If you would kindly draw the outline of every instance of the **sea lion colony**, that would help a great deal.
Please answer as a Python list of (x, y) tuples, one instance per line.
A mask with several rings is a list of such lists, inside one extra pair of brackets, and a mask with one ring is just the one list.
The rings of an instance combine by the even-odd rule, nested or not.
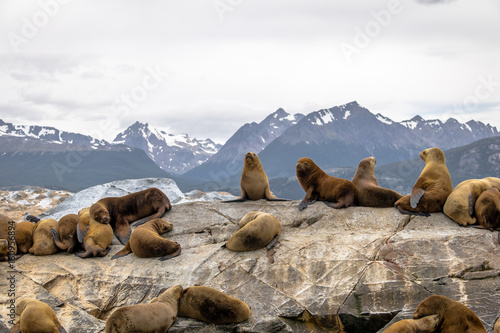
[[(181, 245), (160, 236), (174, 227), (171, 223), (160, 218), (173, 207), (166, 195), (157, 188), (150, 189), (115, 198), (103, 198), (90, 207), (83, 209), (76, 215), (65, 216), (58, 221), (51, 219), (40, 220), (36, 224), (26, 221), (17, 224), (0, 214), (0, 260), (16, 259), (28, 252), (34, 255), (49, 255), (61, 250), (73, 253), (82, 258), (107, 255), (114, 232), (120, 242), (127, 246), (114, 256), (114, 259), (134, 252), (138, 257), (159, 257), (164, 260), (180, 254)], [(296, 167), (298, 180), (306, 194), (298, 207), (300, 211), (319, 200), (330, 206), (336, 209), (351, 206), (386, 207), (395, 206), (401, 213), (427, 216), (434, 212), (443, 212), (460, 225), (474, 224), (477, 220), (490, 230), (498, 230), (500, 225), (490, 222), (481, 222), (485, 219), (475, 213), (486, 215), (484, 206), (488, 207), (488, 216), (500, 216), (499, 199), (500, 178), (490, 177), (480, 180), (469, 180), (460, 184), (453, 190), (443, 151), (438, 148), (430, 148), (421, 152), (420, 156), (426, 163), (410, 194), (404, 197), (397, 192), (379, 187), (374, 171), (375, 157), (370, 157), (361, 161), (352, 181), (329, 176), (309, 158), (300, 158)], [(178, 285), (179, 296), (169, 296), (170, 310), (174, 319), (178, 312), (183, 315), (213, 323), (239, 322), (247, 319), (252, 312), (245, 303), (207, 287), (192, 287), (184, 289)], [(438, 319), (440, 326), (445, 316), (447, 325), (453, 325), (454, 320), (463, 321), (462, 315), (468, 318), (475, 315), (460, 303), (438, 296), (430, 300), (426, 300), (415, 311), (414, 318), (392, 326), (386, 332), (432, 331)], [(274, 216), (260, 212), (250, 212), (240, 222), (240, 230), (223, 246), (234, 251), (248, 251), (266, 246), (270, 247), (281, 232), (281, 223)], [(264, 199), (271, 200), (283, 200), (275, 197), (270, 190), (267, 178), (257, 155), (253, 153), (246, 153), (241, 181), (242, 194), (239, 199), (227, 202)], [(220, 304), (235, 303), (241, 313), (236, 313), (222, 321), (216, 318), (213, 311), (205, 313), (195, 304), (200, 302), (200, 294), (207, 298), (204, 304), (212, 304), (211, 310), (224, 311), (214, 305), (214, 299), (231, 299)], [(164, 323), (160, 317), (158, 325), (167, 329), (174, 321), (167, 317)], [(482, 333), (484, 328), (480, 322), (474, 321), (477, 331)], [(54, 316), (50, 315), (60, 332), (64, 330)], [(129, 226), (135, 223), (137, 227), (132, 234)], [(141, 311), (133, 309), (135, 317), (141, 316)], [(161, 295), (149, 303), (161, 302)], [(10, 332), (17, 332), (19, 321)], [(118, 310), (116, 315), (110, 316), (116, 324)], [(19, 303), (26, 307), (27, 302)], [(449, 313), (454, 313), (452, 320)]]

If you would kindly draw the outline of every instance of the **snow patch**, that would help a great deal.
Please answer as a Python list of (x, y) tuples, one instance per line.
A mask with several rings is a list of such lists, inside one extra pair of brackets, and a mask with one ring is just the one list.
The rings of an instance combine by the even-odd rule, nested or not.
[(343, 118), (344, 120), (348, 118), (351, 114), (351, 113), (348, 109), (344, 114)]

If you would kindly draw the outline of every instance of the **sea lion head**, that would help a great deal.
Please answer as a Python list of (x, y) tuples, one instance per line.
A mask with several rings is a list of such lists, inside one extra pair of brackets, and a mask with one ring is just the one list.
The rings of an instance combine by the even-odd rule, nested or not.
[(448, 303), (447, 298), (439, 295), (432, 295), (422, 301), (417, 307), (413, 314), (413, 319), (417, 319), (428, 316), (436, 314), (441, 314), (441, 311), (444, 310)]
[(303, 176), (308, 175), (314, 171), (317, 167), (315, 163), (310, 158), (304, 157), (300, 159), (299, 159), (297, 164), (296, 166), (297, 176)]
[(171, 223), (166, 220), (160, 218), (156, 218), (158, 219), (153, 220), (157, 231), (160, 235), (167, 232), (171, 231), (173, 228), (173, 227), (172, 223)]
[(20, 315), (24, 310), (29, 303), (33, 301), (36, 301), (36, 299), (22, 299), (17, 303), (16, 308), (15, 310), (16, 314)]
[(368, 157), (364, 159), (359, 163), (358, 167), (365, 170), (373, 170), (376, 164), (376, 158), (372, 156), (373, 157)]
[(249, 152), (245, 154), (245, 167), (254, 168), (252, 167), (259, 166), (260, 164), (260, 160), (258, 156), (258, 155), (253, 152)]
[(436, 147), (432, 147), (434, 148), (430, 148), (426, 149), (419, 154), (420, 158), (427, 163), (428, 162), (445, 162), (445, 158), (444, 154), (442, 150)]
[(109, 223), (111, 219), (110, 220), (110, 215), (108, 209), (102, 204), (98, 202), (98, 203), (93, 204), (90, 208), (90, 215), (92, 219), (100, 223), (105, 224)]

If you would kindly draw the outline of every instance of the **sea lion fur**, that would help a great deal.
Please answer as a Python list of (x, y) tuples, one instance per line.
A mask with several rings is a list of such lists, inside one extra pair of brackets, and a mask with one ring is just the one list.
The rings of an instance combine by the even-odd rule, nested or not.
[(282, 227), (280, 221), (271, 214), (255, 211), (246, 214), (239, 223), (240, 229), (227, 242), (224, 246), (233, 251), (247, 251), (256, 250), (264, 247), (271, 243), (271, 241), (280, 235)]
[(62, 326), (58, 319), (54, 310), (47, 304), (35, 299), (24, 299), (19, 301), (16, 307), (16, 313), (21, 316), (18, 321), (10, 331), (10, 333), (55, 333), (66, 333), (66, 330)]

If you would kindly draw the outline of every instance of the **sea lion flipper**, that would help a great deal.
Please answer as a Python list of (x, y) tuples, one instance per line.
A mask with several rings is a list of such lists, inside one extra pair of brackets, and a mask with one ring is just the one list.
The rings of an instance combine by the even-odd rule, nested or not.
[(162, 261), (178, 256), (179, 254), (180, 256), (181, 251), (181, 247), (179, 245), (179, 248), (174, 252), (166, 256), (161, 257), (157, 260)]
[(274, 246), (278, 239), (279, 235), (280, 234), (276, 234), (266, 247), (267, 250), (271, 249)]
[(124, 248), (118, 252), (111, 258), (112, 260), (118, 258), (123, 257), (131, 253), (132, 253), (132, 251), (130, 247), (130, 242), (128, 242)]
[(412, 192), (410, 196), (410, 203), (411, 207), (415, 209), (417, 207), (418, 203), (425, 192), (423, 188), (417, 187), (413, 187)]
[(21, 333), (20, 323), (19, 319), (14, 326), (10, 329), (9, 333)]
[(240, 197), (240, 198), (232, 200), (227, 200), (221, 202), (223, 203), (239, 202), (243, 202), (247, 200), (243, 197)]
[(290, 199), (276, 198), (266, 198), (267, 201), (290, 201)]
[(127, 224), (123, 224), (121, 225), (117, 225), (115, 230), (115, 234), (119, 241), (124, 245), (126, 245), (129, 241), (131, 233), (131, 230), (129, 225)]
[(89, 226), (88, 224), (86, 225), (80, 222), (78, 222), (76, 230), (77, 234), (77, 238), (80, 243), (82, 243), (89, 228)]

